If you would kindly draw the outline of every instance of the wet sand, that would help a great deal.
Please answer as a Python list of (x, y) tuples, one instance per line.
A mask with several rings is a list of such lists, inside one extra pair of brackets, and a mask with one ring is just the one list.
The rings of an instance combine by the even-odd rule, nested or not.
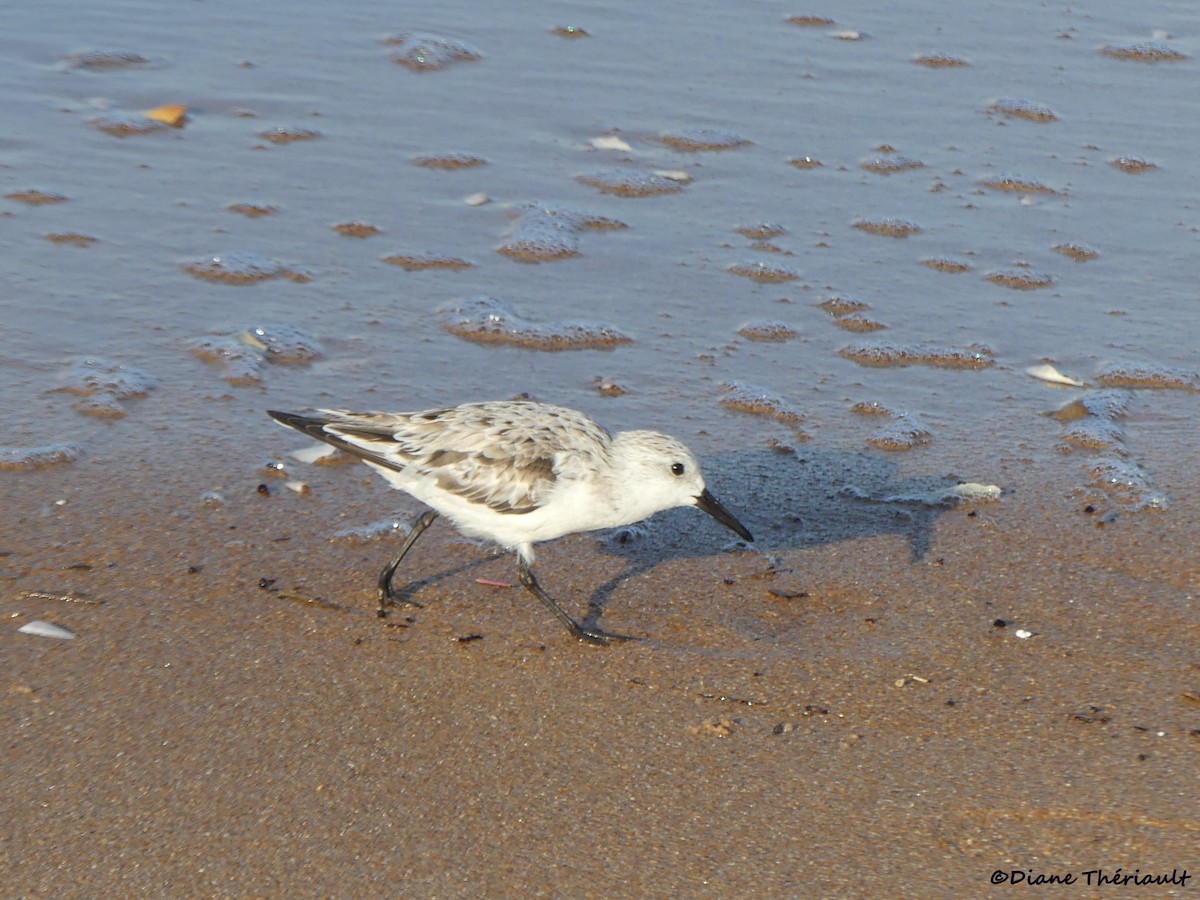
[[(0, 719), (5, 737), (0, 893), (7, 895), (344, 896), (1008, 896), (992, 872), (1050, 876), (1197, 873), (1200, 707), (1195, 600), (1200, 577), (1196, 427), (1194, 143), (1189, 110), (1199, 49), (1186, 8), (1165, 2), (1131, 23), (1124, 8), (1033, 7), (1000, 15), (867, 5), (850, 22), (788, 22), (803, 10), (716, 3), (647, 10), (616, 3), (575, 24), (538, 13), (431, 7), (405, 21), (380, 6), (334, 16), (318, 4), (240, 14), (236, 29), (209, 8), (90, 7), (65, 21), (51, 3), (1, 39), (4, 277), (0, 396), (11, 421), (0, 458)], [(263, 411), (321, 405), (402, 409), (522, 394), (584, 409), (612, 428), (658, 427), (696, 449), (714, 492), (759, 538), (749, 550), (697, 511), (673, 510), (630, 535), (579, 535), (539, 548), (539, 579), (573, 614), (642, 640), (604, 650), (577, 644), (518, 586), (514, 561), (434, 526), (399, 573), (421, 605), (375, 618), (374, 579), (402, 532), (354, 541), (338, 534), (415, 517), (419, 508), (359, 465), (307, 466), (287, 454), (303, 444)], [(446, 68), (416, 72), (403, 32), (445, 35)], [(961, 481), (1000, 486), (996, 502), (940, 502)], [(138, 111), (186, 101), (187, 123), (150, 129)], [(1056, 387), (1025, 373), (1045, 361), (1086, 385)], [(34, 619), (71, 628), (74, 641), (18, 633)]]
[[(27, 895), (120, 891), (206, 895), (510, 894), (723, 895), (988, 894), (993, 869), (1064, 873), (1119, 866), (1151, 872), (1188, 867), (1195, 847), (1196, 664), (1190, 618), (1198, 574), (1194, 510), (1097, 526), (1094, 514), (1039, 496), (1034, 485), (991, 509), (900, 515), (891, 507), (848, 525), (838, 500), (809, 499), (802, 524), (780, 525), (798, 490), (820, 493), (795, 459), (765, 462), (775, 477), (724, 486), (774, 553), (712, 552), (725, 538), (696, 512), (670, 513), (633, 549), (607, 550), (585, 535), (543, 549), (542, 582), (579, 615), (595, 600), (603, 627), (644, 637), (609, 650), (577, 645), (524, 591), (477, 584), (476, 577), (514, 581), (514, 565), (435, 527), (411, 557), (420, 607), (374, 618), (373, 575), (390, 550), (384, 541), (354, 547), (321, 539), (331, 523), (370, 517), (383, 491), (357, 467), (329, 471), (340, 487), (308, 505), (284, 490), (260, 497), (252, 478), (230, 488), (227, 506), (180, 514), (170, 496), (144, 481), (105, 490), (33, 476), (86, 512), (87, 528), (67, 526), (63, 511), (22, 518), (3, 546), (7, 610), (68, 625), (79, 636), (69, 643), (15, 634), (6, 639), (6, 891)], [(20, 598), (20, 588), (83, 596), (101, 606)], [(132, 489), (152, 530), (122, 511)], [(283, 598), (293, 591), (327, 605)]]

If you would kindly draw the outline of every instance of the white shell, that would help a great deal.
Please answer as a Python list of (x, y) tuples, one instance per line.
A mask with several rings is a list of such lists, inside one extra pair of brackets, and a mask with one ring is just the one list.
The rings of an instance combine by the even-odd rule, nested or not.
[(979, 483), (963, 483), (952, 488), (948, 493), (967, 501), (994, 501), (1000, 499), (1002, 492), (1001, 487), (996, 485), (987, 485)]
[(289, 451), (288, 455), (304, 463), (314, 463), (319, 460), (332, 456), (338, 452), (336, 447), (326, 444), (311, 444), (293, 451)]
[(486, 193), (478, 192), (465, 197), (463, 202), (469, 206), (476, 207), (484, 205), (491, 201), (489, 197)]
[(591, 139), (590, 143), (594, 148), (602, 150), (614, 150), (628, 152), (632, 150), (632, 146), (619, 137), (610, 135), (608, 136), (602, 136)]
[(42, 620), (32, 620), (18, 628), (18, 632), (40, 636), (61, 639), (75, 639), (75, 633), (61, 626)]
[(1065, 375), (1058, 371), (1052, 364), (1042, 364), (1026, 368), (1026, 374), (1046, 382), (1080, 387), (1084, 386), (1084, 382)]
[(653, 174), (681, 183), (686, 184), (691, 182), (692, 177), (688, 172), (681, 170), (654, 170)]

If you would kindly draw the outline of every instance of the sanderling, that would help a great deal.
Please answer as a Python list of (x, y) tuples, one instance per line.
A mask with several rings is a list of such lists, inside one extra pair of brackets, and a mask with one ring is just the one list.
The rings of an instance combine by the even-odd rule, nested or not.
[(678, 440), (652, 431), (628, 431), (613, 436), (590, 418), (574, 410), (526, 400), (475, 403), (410, 413), (358, 413), (324, 408), (308, 415), (268, 411), (276, 421), (363, 459), (393, 485), (430, 506), (415, 521), (405, 541), (378, 576), (381, 618), (398, 598), (391, 585), (395, 570), (420, 535), (442, 513), (466, 536), (488, 539), (518, 554), (520, 582), (559, 618), (575, 638), (599, 645), (628, 638), (579, 625), (541, 588), (532, 570), (535, 543), (579, 532), (618, 527), (641, 521), (656, 512), (680, 506), (696, 506), (749, 542), (754, 539), (745, 527), (709, 493), (694, 455)]

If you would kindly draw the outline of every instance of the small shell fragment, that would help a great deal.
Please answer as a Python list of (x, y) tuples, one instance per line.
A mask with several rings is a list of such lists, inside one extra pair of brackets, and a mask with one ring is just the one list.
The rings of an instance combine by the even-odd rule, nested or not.
[(290, 480), (285, 482), (285, 486), (296, 493), (302, 495), (306, 495), (311, 492), (311, 488), (306, 482), (298, 480)]
[(1084, 386), (1084, 382), (1063, 374), (1050, 364), (1041, 364), (1026, 368), (1025, 373), (1037, 379), (1050, 383), (1080, 387)]
[(289, 452), (288, 455), (301, 462), (310, 464), (332, 456), (338, 452), (335, 446), (323, 444), (313, 444)]
[(1013, 632), (1015, 636), (1020, 639), (1027, 639), (1033, 636), (1035, 634), (1033, 632), (1023, 629), (1018, 629)]
[(999, 500), (1003, 492), (1001, 486), (976, 483), (963, 483), (956, 486), (946, 493), (957, 497), (969, 502), (992, 501)]
[(469, 206), (476, 207), (484, 205), (491, 201), (489, 197), (486, 193), (478, 192), (465, 197), (463, 202)]
[(632, 146), (623, 139), (613, 135), (606, 135), (593, 138), (590, 141), (591, 146), (600, 150), (615, 150), (624, 152), (628, 152), (632, 151)]
[(682, 184), (687, 184), (692, 181), (692, 177), (688, 172), (681, 170), (654, 170), (653, 174), (657, 175)]
[(154, 108), (143, 113), (146, 118), (174, 127), (180, 127), (186, 120), (187, 106), (180, 104), (170, 104)]
[(75, 638), (75, 634), (67, 628), (42, 620), (33, 620), (17, 628), (18, 632), (44, 637), (70, 640)]

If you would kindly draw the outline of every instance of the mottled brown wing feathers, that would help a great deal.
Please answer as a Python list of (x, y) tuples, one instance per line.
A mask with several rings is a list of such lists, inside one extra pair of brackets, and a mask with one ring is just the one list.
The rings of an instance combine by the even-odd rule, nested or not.
[(430, 475), (441, 489), (504, 514), (527, 514), (540, 507), (561, 477), (573, 478), (580, 467), (606, 454), (609, 434), (592, 420), (573, 411), (532, 402), (481, 403), (408, 414), (349, 413), (323, 409), (321, 418), (271, 412), (279, 421), (374, 464), (417, 477)]

